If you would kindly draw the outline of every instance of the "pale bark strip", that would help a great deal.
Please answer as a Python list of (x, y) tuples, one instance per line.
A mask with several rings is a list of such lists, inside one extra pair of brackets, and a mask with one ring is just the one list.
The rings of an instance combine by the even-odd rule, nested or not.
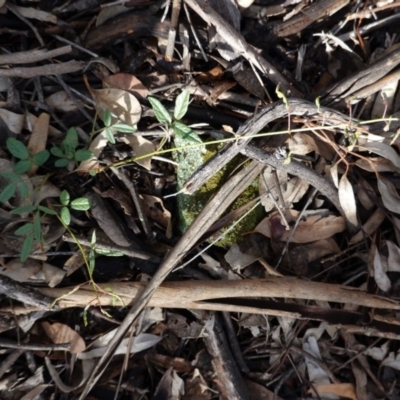
[[(148, 304), (149, 307), (177, 308), (192, 309), (209, 309), (204, 302), (211, 299), (215, 300), (226, 298), (271, 298), (300, 299), (333, 302), (385, 309), (400, 310), (400, 303), (385, 297), (369, 294), (364, 291), (347, 286), (317, 282), (307, 281), (292, 277), (269, 277), (268, 279), (254, 280), (195, 281), (173, 282), (165, 282), (156, 290)], [(130, 305), (135, 303), (139, 295), (147, 287), (145, 282), (119, 282), (98, 285), (105, 291), (99, 297), (101, 306), (112, 306), (116, 301), (118, 306)], [(38, 288), (37, 290), (47, 296), (54, 298), (67, 296), (57, 303), (60, 308), (77, 307), (84, 307), (89, 304), (96, 305), (97, 301), (96, 294), (92, 286), (88, 284), (71, 293), (74, 288)], [(110, 290), (123, 300), (123, 304), (105, 292), (110, 294)], [(265, 313), (265, 310), (258, 310), (258, 313)]]
[(8, 54), (0, 54), (0, 65), (9, 64), (25, 64), (32, 63), (49, 59), (57, 57), (71, 52), (73, 48), (69, 45), (55, 49), (51, 50), (32, 50), (14, 53)]
[(84, 62), (72, 60), (64, 63), (56, 64), (49, 64), (41, 66), (33, 67), (17, 67), (8, 69), (0, 68), (0, 77), (5, 77), (32, 78), (37, 76), (54, 75), (58, 75), (77, 72), (82, 70), (84, 66)]

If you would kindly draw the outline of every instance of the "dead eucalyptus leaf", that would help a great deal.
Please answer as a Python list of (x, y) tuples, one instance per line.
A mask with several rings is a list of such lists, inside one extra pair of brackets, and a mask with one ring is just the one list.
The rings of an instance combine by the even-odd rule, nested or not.
[(390, 211), (400, 214), (400, 198), (395, 188), (391, 182), (387, 179), (379, 175), (377, 180), (379, 192), (381, 193), (383, 203), (386, 208)]
[[(315, 394), (315, 390), (321, 398), (339, 398), (339, 397), (353, 400), (357, 400), (359, 399), (356, 392), (354, 384), (350, 383), (333, 383), (331, 384), (321, 384), (313, 385), (313, 389), (309, 389), (307, 393)], [(324, 395), (336, 396), (334, 397), (325, 397)]]
[[(140, 156), (146, 154), (152, 153), (156, 150), (156, 146), (150, 141), (146, 139), (142, 136), (134, 135), (135, 134), (127, 136), (122, 137), (122, 139), (125, 143), (130, 145), (135, 155), (136, 156)], [(152, 159), (151, 156), (135, 161), (140, 165), (149, 170), (151, 169), (151, 161)]]
[(400, 272), (400, 248), (390, 241), (386, 241), (387, 246), (388, 250), (388, 269), (389, 271), (393, 271)]
[[(34, 125), (33, 130), (31, 135), (27, 146), (30, 154), (32, 156), (46, 149), (46, 145), (48, 136), (50, 117), (50, 115), (46, 113), (41, 113), (37, 119)], [(31, 167), (27, 173), (28, 176), (34, 176), (39, 166), (33, 163)]]
[(39, 21), (48, 22), (53, 24), (57, 24), (57, 17), (54, 15), (48, 12), (36, 9), (37, 8), (29, 7), (22, 7), (15, 5), (12, 6), (15, 11), (16, 11), (22, 16), (29, 19), (35, 19)]
[(358, 225), (357, 212), (357, 208), (353, 188), (347, 177), (347, 175), (343, 175), (340, 180), (338, 190), (338, 194), (340, 203), (345, 214), (348, 220), (352, 225), (356, 226)]
[(173, 237), (172, 236), (171, 213), (164, 206), (162, 199), (150, 195), (142, 194), (138, 196), (142, 199), (142, 204), (143, 204), (146, 215), (165, 229), (166, 229), (166, 234), (167, 238)]
[(3, 121), (4, 123), (11, 132), (15, 134), (20, 134), (23, 128), (24, 124), (24, 115), (20, 114), (17, 114), (2, 108), (0, 108), (0, 117)]
[(127, 12), (131, 10), (131, 7), (127, 7), (124, 5), (120, 5), (116, 4), (111, 7), (106, 7), (101, 9), (97, 16), (96, 23), (96, 27), (100, 26), (101, 25), (108, 20), (121, 14)]
[(386, 216), (386, 212), (381, 208), (377, 208), (375, 211), (368, 219), (357, 234), (352, 237), (349, 243), (351, 244), (359, 242), (365, 238), (373, 234), (382, 223)]
[(98, 158), (103, 150), (107, 146), (108, 140), (104, 129), (103, 131), (98, 134), (90, 144), (88, 150), (92, 152), (94, 156), (87, 160), (81, 162), (78, 167), (76, 171), (81, 172), (85, 172), (87, 173), (91, 171), (96, 171), (99, 169), (100, 165)]
[(90, 89), (90, 92), (96, 104), (96, 108), (101, 118), (103, 118), (104, 110), (109, 110), (112, 115), (112, 123), (121, 122), (131, 126), (136, 126), (140, 119), (141, 115), (141, 106), (135, 96), (124, 90), (112, 88), (100, 89)]
[(400, 157), (392, 147), (387, 144), (382, 142), (378, 142), (374, 141), (375, 142), (368, 142), (361, 145), (355, 146), (358, 150), (363, 151), (361, 150), (366, 150), (383, 157), (384, 158), (391, 161), (397, 168), (400, 168)]
[(310, 153), (314, 151), (318, 153), (318, 147), (315, 142), (314, 138), (305, 133), (299, 132), (293, 135), (287, 142), (289, 149), (292, 153), (299, 155), (305, 155)]
[[(28, 282), (36, 273), (40, 271), (42, 267), (40, 262), (32, 259), (28, 259), (23, 263), (19, 258), (14, 258), (8, 262), (5, 266), (0, 266), (0, 274), (8, 277), (18, 282)], [(2, 239), (6, 239), (5, 235)], [(19, 251), (18, 249), (15, 251)]]
[(375, 202), (374, 204), (373, 197), (375, 196), (375, 192), (370, 183), (366, 180), (361, 178), (357, 182), (357, 190), (356, 188), (357, 199), (366, 210), (372, 210), (375, 206)]
[(107, 76), (103, 79), (103, 83), (106, 87), (108, 86), (119, 89), (125, 90), (130, 92), (140, 99), (148, 97), (148, 90), (143, 84), (140, 80), (133, 75), (126, 73), (118, 73), (116, 74)]
[(44, 321), (40, 324), (43, 329), (48, 337), (52, 340), (53, 343), (58, 344), (70, 343), (71, 345), (69, 351), (73, 354), (77, 354), (82, 352), (86, 350), (85, 342), (81, 336), (74, 330), (67, 325), (60, 323), (56, 323), (50, 324), (48, 321)]
[[(361, 168), (367, 171), (372, 172), (393, 172), (398, 173), (399, 171), (397, 167), (393, 165), (393, 163), (389, 160), (381, 157), (377, 157), (373, 158), (370, 157), (368, 160), (364, 159), (360, 159), (355, 162), (356, 165)], [(373, 167), (372, 168), (371, 163), (373, 163)]]
[(335, 163), (335, 164), (331, 166), (329, 170), (331, 178), (332, 178), (332, 182), (333, 182), (336, 188), (338, 188), (339, 184), (338, 171), (338, 163)]
[[(271, 168), (266, 168), (260, 177), (259, 184), (260, 190), (259, 188), (260, 195), (266, 195), (261, 198), (261, 203), (267, 212), (268, 212), (275, 208), (277, 201), (279, 204), (280, 193), (281, 191), (285, 205), (286, 207), (291, 207), (293, 203), (300, 201), (308, 190), (309, 186), (305, 181), (297, 177), (294, 177), (289, 180), (286, 171), (276, 171), (276, 175), (272, 174)], [(279, 184), (279, 189), (277, 187), (276, 179)]]
[[(300, 221), (290, 241), (292, 243), (308, 243), (329, 238), (337, 233), (342, 232), (346, 229), (344, 218), (332, 215), (325, 215), (321, 213), (318, 214), (309, 216), (304, 220)], [(281, 221), (281, 217), (279, 213), (275, 212), (259, 223), (253, 232), (257, 232), (272, 239), (283, 241), (287, 241), (293, 228), (286, 230), (284, 225)], [(289, 223), (296, 220), (299, 212), (294, 210), (288, 210), (286, 218), (287, 217)], [(290, 221), (288, 215), (290, 215)]]
[(375, 281), (377, 285), (382, 291), (386, 292), (390, 289), (391, 285), (391, 283), (385, 271), (381, 257), (377, 248), (375, 247), (373, 262), (373, 274)]
[(80, 100), (78, 99), (77, 98), (75, 103), (65, 91), (59, 91), (54, 93), (45, 99), (46, 104), (51, 108), (64, 113), (77, 111), (78, 109), (76, 102)]
[(61, 269), (50, 264), (45, 262), (43, 262), (42, 266), (42, 270), (44, 277), (45, 280), (49, 287), (54, 287), (60, 283), (66, 275), (66, 271), (62, 270)]

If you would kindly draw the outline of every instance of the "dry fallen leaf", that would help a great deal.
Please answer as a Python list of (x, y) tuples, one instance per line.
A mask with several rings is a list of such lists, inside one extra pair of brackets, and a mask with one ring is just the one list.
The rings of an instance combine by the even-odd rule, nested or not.
[(120, 5), (116, 4), (111, 7), (106, 7), (101, 9), (97, 16), (96, 21), (96, 27), (100, 26), (101, 25), (108, 20), (121, 14), (130, 11), (131, 9), (130, 7), (126, 7), (124, 4)]
[(150, 195), (142, 194), (139, 196), (142, 200), (142, 202), (146, 215), (163, 227), (166, 231), (167, 238), (173, 237), (172, 236), (171, 213), (164, 206), (163, 202), (160, 198)]
[(386, 242), (388, 249), (388, 254), (389, 252), (388, 259), (388, 269), (389, 271), (393, 271), (400, 272), (400, 248), (397, 246), (392, 242), (387, 240)]
[(400, 198), (395, 188), (391, 182), (387, 179), (379, 175), (377, 180), (379, 192), (381, 193), (383, 203), (386, 208), (390, 211), (400, 214)]
[[(292, 243), (308, 243), (323, 239), (329, 238), (337, 233), (342, 232), (347, 228), (344, 220), (342, 217), (331, 215), (325, 215), (321, 214), (312, 215), (299, 222), (298, 226), (293, 235), (290, 241)], [(282, 222), (279, 213), (275, 212), (259, 223), (253, 232), (257, 232), (272, 239), (283, 241), (286, 241), (289, 237), (293, 228), (286, 230)], [(291, 216), (291, 220), (294, 221), (297, 217), (299, 211), (289, 210)]]
[(289, 149), (292, 154), (302, 155), (306, 155), (314, 151), (318, 153), (318, 147), (315, 142), (315, 139), (311, 136), (302, 132), (298, 132), (288, 139), (287, 144)]
[(330, 394), (339, 396), (342, 398), (350, 399), (354, 400), (358, 400), (354, 385), (350, 383), (331, 383), (333, 384), (319, 385), (313, 385), (313, 388), (308, 390), (308, 393), (313, 394), (317, 392), (323, 399), (325, 394), (326, 395)]
[(89, 88), (91, 94), (96, 104), (96, 108), (101, 118), (103, 118), (104, 110), (109, 110), (112, 115), (112, 123), (122, 122), (133, 127), (139, 122), (141, 115), (141, 107), (136, 97), (124, 90), (111, 88), (101, 89), (93, 89)]
[(76, 171), (81, 172), (85, 172), (96, 171), (99, 169), (100, 165), (98, 158), (103, 150), (107, 145), (108, 141), (107, 136), (104, 130), (98, 134), (93, 140), (90, 144), (88, 150), (92, 152), (94, 156), (87, 160), (81, 162), (76, 170)]
[[(148, 97), (148, 90), (143, 84), (140, 80), (133, 75), (125, 73), (118, 73), (116, 74), (107, 76), (103, 79), (103, 83), (105, 86), (109, 86), (113, 88), (125, 90), (130, 92), (140, 99)], [(109, 7), (103, 10), (109, 9), (114, 7)]]
[[(306, 357), (305, 362), (307, 369), (309, 379), (313, 384), (315, 386), (326, 385), (330, 383), (328, 374), (321, 366), (313, 361)], [(314, 336), (309, 336), (303, 343), (303, 350), (315, 357), (316, 359), (321, 360), (321, 356), (319, 346), (317, 341)]]
[(361, 151), (366, 150), (383, 157), (385, 159), (389, 160), (398, 168), (400, 168), (400, 157), (392, 147), (385, 143), (373, 141), (374, 142), (368, 142), (361, 145), (356, 146), (357, 149)]
[(14, 5), (13, 4), (13, 9), (18, 12), (18, 14), (26, 18), (31, 19), (35, 19), (41, 21), (48, 22), (53, 24), (57, 24), (57, 17), (54, 15), (48, 12), (36, 9), (37, 8), (29, 7), (22, 7)]
[(377, 208), (373, 214), (369, 218), (365, 223), (357, 234), (352, 237), (349, 243), (351, 244), (360, 242), (360, 241), (374, 233), (384, 220), (386, 217), (386, 211), (381, 208)]
[(54, 93), (45, 99), (46, 104), (51, 108), (61, 112), (73, 112), (78, 110), (76, 103), (80, 100), (76, 98), (76, 102), (72, 101), (72, 100), (68, 94), (64, 91), (59, 91)]
[(392, 368), (400, 371), (400, 353), (398, 353), (395, 357), (395, 353), (394, 352), (390, 352), (388, 357), (382, 362), (381, 366), (391, 367)]
[[(139, 156), (151, 153), (156, 150), (156, 146), (150, 141), (146, 139), (142, 136), (134, 135), (135, 134), (127, 136), (122, 137), (122, 139), (125, 143), (130, 145), (135, 155), (135, 156)], [(149, 170), (151, 169), (151, 156), (135, 161), (140, 165)]]
[[(49, 129), (50, 115), (46, 113), (41, 113), (37, 119), (35, 123), (34, 127), (27, 146), (30, 154), (32, 156), (46, 149), (48, 134)], [(27, 174), (29, 177), (34, 176), (39, 166), (33, 163)]]
[(369, 269), (377, 285), (382, 291), (386, 292), (390, 289), (391, 285), (390, 279), (388, 277), (386, 273), (386, 269), (383, 263), (383, 260), (375, 244), (372, 244), (371, 251), (373, 253), (373, 257), (372, 261), (373, 265)]
[[(293, 177), (289, 180), (286, 171), (276, 171), (276, 175), (272, 174), (271, 168), (266, 168), (260, 177), (259, 184), (259, 188), (260, 195), (264, 195), (261, 200), (261, 203), (264, 207), (267, 213), (276, 207), (277, 199), (279, 199), (281, 193), (286, 207), (290, 208), (292, 204), (301, 200), (310, 186), (303, 180), (297, 177)], [(277, 186), (276, 179), (279, 183), (279, 189)]]
[(357, 212), (357, 208), (354, 193), (353, 188), (346, 175), (343, 175), (340, 180), (338, 190), (338, 194), (340, 203), (345, 214), (349, 222), (354, 226), (358, 226)]
[(24, 115), (14, 113), (10, 111), (0, 108), (0, 117), (3, 121), (4, 123), (11, 132), (15, 134), (20, 134), (24, 125)]
[(4, 267), (0, 267), (0, 274), (4, 275), (18, 282), (26, 282), (38, 272), (40, 271), (42, 267), (40, 262), (36, 260), (29, 259), (23, 262), (18, 258), (14, 258), (7, 263)]
[(67, 325), (60, 323), (55, 323), (51, 324), (45, 321), (40, 324), (47, 336), (56, 344), (70, 343), (71, 346), (69, 351), (73, 354), (77, 354), (82, 352), (86, 350), (86, 346), (84, 341), (82, 337), (78, 333), (72, 329)]
[(375, 192), (374, 191), (370, 183), (367, 180), (360, 178), (357, 183), (356, 195), (357, 199), (366, 210), (371, 210), (375, 208), (375, 204), (373, 200), (371, 194)]

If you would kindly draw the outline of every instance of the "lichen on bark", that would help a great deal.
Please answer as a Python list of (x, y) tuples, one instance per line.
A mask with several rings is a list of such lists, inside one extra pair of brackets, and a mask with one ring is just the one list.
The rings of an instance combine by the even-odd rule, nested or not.
[[(229, 163), (229, 164), (219, 171), (192, 195), (181, 193), (178, 194), (177, 201), (179, 220), (179, 229), (182, 233), (186, 231), (211, 197), (229, 178), (234, 172), (238, 168), (245, 162), (245, 158), (239, 155)], [(175, 151), (173, 156), (178, 165), (176, 172), (177, 176), (177, 190), (181, 190), (184, 185), (194, 172), (218, 151), (221, 146), (215, 145), (209, 145), (206, 150), (204, 146)], [(241, 238), (242, 234), (254, 229), (263, 216), (263, 210), (260, 205), (237, 224), (234, 229), (229, 232), (215, 244), (222, 247), (227, 247), (238, 242)], [(226, 211), (225, 214), (244, 206), (259, 195), (258, 180), (255, 180), (235, 201)], [(179, 138), (175, 137), (174, 141), (177, 148), (189, 143)]]

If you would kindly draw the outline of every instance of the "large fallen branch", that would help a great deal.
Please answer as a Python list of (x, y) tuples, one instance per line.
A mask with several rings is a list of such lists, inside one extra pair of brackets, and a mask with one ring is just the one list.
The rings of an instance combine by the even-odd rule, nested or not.
[[(190, 309), (262, 314), (266, 315), (325, 321), (331, 325), (343, 328), (354, 333), (396, 339), (400, 339), (400, 326), (395, 319), (372, 313), (368, 309), (400, 310), (400, 302), (376, 295), (369, 294), (361, 290), (347, 286), (306, 281), (291, 277), (271, 277), (263, 280), (203, 281), (166, 282), (156, 289), (146, 306), (153, 307)], [(135, 304), (148, 285), (143, 282), (118, 282), (98, 285), (100, 290), (96, 293), (90, 283), (79, 287), (55, 288), (38, 288), (39, 293), (47, 298), (58, 298), (57, 304), (58, 308), (85, 307), (89, 305), (114, 306), (126, 306)], [(14, 305), (12, 309), (2, 308), (0, 312), (22, 314), (35, 310), (33, 307), (18, 307)], [(347, 306), (343, 308), (324, 306), (308, 305), (309, 301), (343, 303)], [(307, 303), (300, 301), (290, 302), (286, 299), (300, 299), (308, 301)]]
[[(334, 302), (381, 309), (400, 310), (400, 303), (384, 297), (369, 294), (361, 290), (346, 286), (301, 280), (296, 278), (288, 277), (271, 277), (263, 280), (228, 280), (204, 281), (164, 282), (154, 293), (146, 306), (153, 307), (195, 309), (233, 311), (241, 311), (266, 314), (265, 309), (254, 307), (243, 306), (218, 302), (218, 299), (234, 299), (279, 298), (312, 300)], [(132, 305), (143, 290), (148, 285), (143, 282), (117, 282), (113, 283), (100, 284), (99, 287), (103, 290), (98, 299), (92, 285), (87, 284), (76, 290), (70, 287), (64, 288), (39, 288), (40, 293), (53, 298), (60, 298), (57, 304), (60, 308), (79, 307), (84, 307), (89, 304), (105, 306), (125, 306)], [(270, 314), (275, 315), (272, 309)]]

